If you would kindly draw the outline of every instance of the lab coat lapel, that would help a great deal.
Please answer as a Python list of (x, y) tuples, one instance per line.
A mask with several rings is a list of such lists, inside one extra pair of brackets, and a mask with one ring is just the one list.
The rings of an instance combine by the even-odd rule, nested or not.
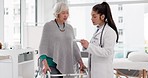
[(104, 27), (101, 27), (97, 33), (96, 31), (93, 35), (93, 37), (97, 35), (101, 34), (102, 28)]

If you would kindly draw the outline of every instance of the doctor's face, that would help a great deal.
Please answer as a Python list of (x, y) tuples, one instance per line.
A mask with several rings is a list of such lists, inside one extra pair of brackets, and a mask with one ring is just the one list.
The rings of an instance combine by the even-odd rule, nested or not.
[(101, 19), (101, 15), (99, 14), (96, 13), (98, 12), (92, 11), (91, 14), (92, 18), (91, 18), (93, 25), (100, 25), (103, 21)]
[(66, 21), (68, 18), (69, 14), (69, 10), (64, 10), (66, 11), (62, 11), (58, 16), (58, 17), (61, 21), (66, 22)]

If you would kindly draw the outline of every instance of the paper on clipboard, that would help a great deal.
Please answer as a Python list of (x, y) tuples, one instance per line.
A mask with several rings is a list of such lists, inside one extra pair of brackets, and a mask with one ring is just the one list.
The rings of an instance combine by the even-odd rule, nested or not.
[(80, 42), (82, 40), (80, 39), (75, 39), (72, 41), (76, 42)]

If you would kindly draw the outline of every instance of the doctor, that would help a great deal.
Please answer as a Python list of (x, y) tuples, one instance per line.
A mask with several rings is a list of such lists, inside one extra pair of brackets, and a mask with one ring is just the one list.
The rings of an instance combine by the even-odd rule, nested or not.
[(86, 40), (83, 39), (80, 41), (82, 46), (85, 48), (86, 52), (88, 52), (90, 56), (89, 57), (89, 69), (90, 73), (89, 78), (113, 78), (113, 62), (114, 50), (114, 46), (118, 40), (118, 32), (115, 24), (112, 18), (112, 15), (108, 3), (104, 2), (103, 3), (95, 5), (92, 9), (92, 13), (91, 11), (92, 18), (91, 18), (93, 25), (97, 26), (97, 30), (94, 34), (90, 42), (90, 43)]

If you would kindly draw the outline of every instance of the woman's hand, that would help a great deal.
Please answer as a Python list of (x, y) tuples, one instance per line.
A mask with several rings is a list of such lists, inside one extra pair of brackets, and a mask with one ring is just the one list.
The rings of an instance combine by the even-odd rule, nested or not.
[(48, 66), (49, 67), (44, 66), (42, 71), (43, 71), (44, 74), (48, 73), (47, 72), (47, 71), (51, 71), (50, 67)]
[(82, 59), (79, 61), (80, 69), (80, 71), (85, 71), (83, 70), (87, 68), (86, 67), (83, 62)]
[(42, 61), (43, 65), (43, 70), (42, 70), (44, 74), (46, 74), (48, 70), (50, 73), (51, 71), (51, 70), (47, 63), (46, 59), (45, 59)]
[(86, 40), (82, 39), (80, 42), (81, 44), (84, 48), (88, 48), (89, 42)]
[(84, 71), (85, 68), (86, 70), (86, 66), (82, 63), (80, 63), (80, 71)]

